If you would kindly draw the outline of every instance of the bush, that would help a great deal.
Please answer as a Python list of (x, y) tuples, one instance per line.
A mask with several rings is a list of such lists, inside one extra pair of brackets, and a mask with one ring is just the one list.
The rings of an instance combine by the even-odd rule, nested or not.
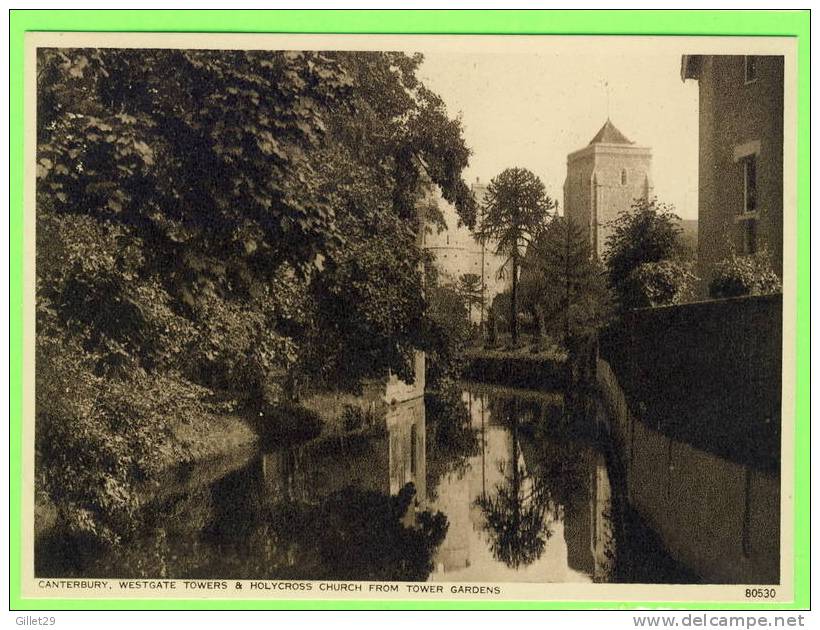
[(260, 435), (265, 442), (284, 445), (289, 443), (309, 440), (316, 437), (321, 433), (324, 426), (324, 421), (318, 413), (299, 404), (286, 402), (273, 405), (263, 404), (257, 412), (257, 424)]
[(694, 285), (697, 279), (691, 270), (691, 265), (674, 260), (664, 260), (656, 262), (643, 263), (633, 270), (627, 281), (625, 292), (628, 296), (627, 301), (635, 307), (654, 307), (673, 304), (678, 304), (691, 300), (694, 295)]
[(471, 336), (471, 326), (464, 301), (454, 287), (446, 285), (433, 285), (426, 288), (428, 325), (427, 338), (429, 343), (427, 349), (427, 384), (429, 388), (435, 389), (445, 380), (458, 377), (461, 366), (464, 348)]
[(630, 209), (622, 212), (608, 224), (612, 231), (606, 240), (605, 261), (611, 286), (617, 293), (622, 310), (671, 303), (679, 291), (674, 276), (682, 266), (677, 262), (685, 255), (681, 240), (682, 228), (672, 205), (661, 202), (656, 198), (635, 200)]
[(733, 253), (731, 257), (715, 265), (715, 273), (709, 285), (709, 295), (713, 298), (725, 298), (749, 295), (763, 295), (782, 292), (782, 285), (780, 279), (772, 268), (769, 254), (765, 250), (755, 254), (739, 256)]
[(341, 414), (341, 422), (342, 426), (345, 431), (357, 431), (374, 425), (376, 421), (376, 414), (370, 409), (364, 409), (355, 405), (345, 405)]
[(56, 506), (61, 527), (70, 538), (115, 546), (138, 528), (141, 486), (157, 472), (172, 463), (184, 460), (189, 454), (171, 435), (172, 422), (193, 422), (217, 409), (216, 405), (202, 402), (207, 398), (206, 390), (172, 373), (157, 375), (134, 368), (121, 378), (104, 378), (94, 373), (94, 362), (85, 355), (80, 345), (40, 338), (38, 346), (36, 381), (36, 452), (37, 490), (45, 493)]

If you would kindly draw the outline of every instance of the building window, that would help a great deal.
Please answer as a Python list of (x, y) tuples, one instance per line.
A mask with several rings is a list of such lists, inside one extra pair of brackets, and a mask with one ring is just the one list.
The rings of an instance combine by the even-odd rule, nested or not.
[(621, 185), (626, 185), (627, 183), (627, 171), (626, 169), (622, 169), (621, 174)]
[(744, 79), (746, 84), (756, 81), (757, 77), (757, 56), (744, 56)]
[(741, 213), (745, 214), (757, 211), (757, 199), (756, 154), (751, 154), (742, 159), (744, 200)]
[(735, 158), (739, 163), (741, 168), (740, 173), (742, 180), (742, 204), (737, 210), (736, 222), (737, 226), (736, 239), (738, 250), (745, 254), (755, 254), (758, 250), (758, 220), (759, 208), (758, 203), (757, 158), (760, 148), (760, 141), (753, 141), (734, 148)]

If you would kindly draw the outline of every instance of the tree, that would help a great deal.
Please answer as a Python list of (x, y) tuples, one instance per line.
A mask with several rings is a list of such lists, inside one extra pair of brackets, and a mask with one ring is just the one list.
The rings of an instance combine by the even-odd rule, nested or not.
[(483, 289), (480, 274), (465, 273), (459, 279), (458, 289), (467, 306), (469, 319), (472, 321), (472, 307), (483, 308), (484, 302)]
[[(675, 266), (684, 269), (681, 259), (684, 254), (681, 238), (682, 230), (679, 217), (674, 213), (674, 206), (652, 199), (637, 199), (628, 211), (622, 212), (609, 225), (613, 229), (607, 239), (604, 258), (611, 284), (618, 295), (620, 306), (624, 310), (647, 306), (647, 295), (652, 294), (657, 296), (666, 295), (666, 300), (686, 293), (683, 289), (664, 290), (660, 287), (646, 289), (641, 282), (649, 279), (660, 280), (659, 270), (655, 264), (664, 261), (673, 261)], [(689, 280), (687, 274), (682, 273), (663, 276), (671, 280), (677, 280), (682, 283)], [(642, 271), (637, 271), (644, 265), (651, 265), (655, 267), (644, 267)]]
[(419, 270), (423, 260), (422, 251), (415, 245), (413, 232), (396, 221), (392, 230), (380, 230), (375, 234), (355, 238), (328, 265), (325, 271), (316, 275), (310, 286), (313, 308), (300, 368), (308, 378), (319, 378), (319, 384), (355, 390), (363, 379), (382, 377), (391, 371), (410, 383), (414, 378), (410, 371), (414, 350), (427, 347), (426, 303), (423, 287), (423, 275)]
[(465, 300), (457, 288), (449, 284), (439, 284), (435, 267), (430, 260), (427, 266), (427, 280), (425, 288), (427, 307), (426, 315), (427, 365), (427, 385), (432, 390), (440, 390), (442, 386), (458, 377), (464, 347), (469, 339), (471, 334), (469, 317)]
[(572, 339), (588, 338), (607, 323), (612, 314), (614, 298), (608, 285), (605, 270), (600, 263), (591, 256), (587, 236), (580, 227), (567, 218), (555, 215), (531, 243), (522, 262), (521, 289), (524, 306), (533, 312), (540, 330), (549, 330), (562, 336), (567, 346)]
[(511, 437), (509, 459), (501, 470), (503, 477), (490, 494), (483, 493), (476, 498), (475, 502), (484, 516), (484, 530), (488, 534), (491, 549), (495, 557), (509, 567), (515, 569), (528, 566), (540, 558), (552, 533), (547, 515), (548, 497), (543, 490), (543, 485), (538, 483), (527, 470), (522, 460), (519, 434), (520, 412), (518, 399), (513, 398), (508, 400), (500, 399), (493, 401), (492, 416), (507, 426)]
[[(398, 53), (133, 49), (42, 49), (38, 50), (37, 187), (38, 477), (41, 489), (57, 503), (70, 530), (115, 543), (133, 511), (137, 479), (147, 476), (172, 449), (170, 425), (182, 417), (198, 421), (212, 410), (211, 399), (227, 405), (259, 399), (270, 381), (282, 381), (324, 352), (329, 366), (351, 365), (350, 380), (406, 369), (409, 351), (428, 332), (420, 266), (418, 205), (428, 183), (439, 187), (467, 225), (475, 224), (475, 204), (461, 175), (469, 156), (459, 119), (448, 117), (442, 101), (415, 77), (422, 58)], [(69, 401), (66, 383), (78, 389)], [(69, 492), (62, 480), (76, 479)]]
[(508, 333), (511, 329), (510, 319), (511, 303), (511, 294), (509, 290), (498, 293), (494, 296), (488, 310), (488, 317), (492, 314), (494, 321), (496, 330), (506, 330)]
[[(153, 279), (180, 316), (195, 323), (198, 335), (183, 334), (185, 342), (199, 338), (198, 361), (181, 360), (183, 368), (214, 364), (192, 377), (216, 383), (232, 370), (237, 322), (256, 322), (247, 346), (248, 364), (264, 368), (250, 383), (262, 380), (268, 370), (292, 365), (297, 346), (284, 353), (264, 343), (270, 329), (294, 331), (306, 322), (308, 284), (327, 267), (331, 273), (352, 261), (363, 240), (373, 235), (374, 247), (390, 252), (401, 238), (410, 242), (400, 250), (411, 262), (418, 259), (413, 242), (420, 226), (416, 208), (426, 183), (438, 185), (468, 226), (475, 220), (475, 203), (460, 176), (469, 156), (458, 119), (448, 118), (442, 101), (414, 76), (422, 57), (391, 53), (342, 53), (158, 50), (48, 50), (40, 51), (38, 135), (38, 216), (58, 222), (58, 232), (77, 215), (87, 216), (105, 230), (120, 230), (120, 247), (136, 248), (139, 265), (129, 267), (132, 282), (112, 279), (111, 288)], [(135, 298), (143, 311), (156, 299)], [(418, 285), (418, 276), (403, 276), (411, 284)], [(392, 230), (395, 236), (389, 244), (384, 235)], [(239, 378), (243, 390), (249, 379)]]
[[(311, 343), (306, 345), (306, 359), (299, 368), (308, 367), (308, 377), (321, 376), (323, 381), (355, 387), (362, 379), (382, 377), (388, 370), (408, 380), (413, 380), (409, 370), (413, 350), (433, 347), (441, 342), (423, 295), (421, 232), (427, 221), (438, 222), (440, 213), (430, 204), (430, 191), (436, 185), (444, 198), (454, 204), (463, 223), (473, 225), (476, 205), (459, 174), (466, 165), (469, 153), (461, 136), (460, 121), (448, 119), (442, 100), (419, 83), (414, 74), (422, 58), (390, 53), (352, 53), (344, 58), (365, 87), (348, 111), (337, 112), (331, 127), (340, 143), (327, 149), (325, 171), (336, 195), (336, 221), (348, 238), (327, 261), (325, 272), (316, 275), (311, 287), (316, 313), (310, 326)], [(438, 139), (430, 142), (430, 133)]]
[(497, 327), (497, 323), (494, 309), (490, 307), (487, 313), (487, 320), (486, 324), (487, 330), (487, 334), (485, 347), (489, 349), (496, 346), (498, 334)]
[(510, 264), (512, 284), (511, 288), (510, 327), (513, 347), (518, 344), (518, 283), (519, 265), (525, 248), (545, 220), (547, 213), (557, 206), (555, 202), (547, 196), (544, 185), (538, 177), (528, 170), (521, 168), (508, 168), (489, 183), (484, 201), (484, 210), (481, 222), (476, 229), (476, 238), (481, 242), (496, 242), (496, 253), (507, 257), (504, 265)]

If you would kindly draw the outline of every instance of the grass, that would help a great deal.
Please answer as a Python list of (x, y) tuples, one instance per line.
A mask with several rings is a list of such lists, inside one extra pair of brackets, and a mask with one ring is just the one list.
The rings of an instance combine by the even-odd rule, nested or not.
[[(197, 419), (196, 423), (174, 423), (172, 430), (173, 441), (183, 447), (187, 462), (194, 462), (220, 456), (234, 451), (238, 451), (256, 442), (257, 436), (247, 420), (238, 414), (209, 414)], [(169, 452), (167, 466), (172, 467), (181, 463), (175, 452)]]
[(513, 345), (509, 335), (500, 335), (495, 347), (489, 348), (479, 342), (466, 349), (465, 356), (469, 359), (479, 358), (502, 359), (535, 359), (541, 361), (546, 360), (560, 362), (566, 361), (566, 352), (549, 337), (542, 338), (537, 351), (533, 351), (535, 341), (532, 335), (520, 335), (517, 347)]
[(539, 389), (552, 389), (561, 386), (564, 381), (564, 371), (562, 367), (566, 360), (566, 353), (548, 340), (543, 340), (537, 351), (533, 352), (533, 344), (523, 341), (516, 348), (509, 345), (492, 348), (473, 347), (466, 350), (464, 376), (468, 379), (519, 387)]
[(346, 407), (361, 407), (364, 411), (365, 405), (362, 397), (350, 393), (335, 391), (319, 391), (303, 397), (300, 401), (301, 405), (319, 414), (325, 422), (323, 433), (341, 433), (345, 431), (343, 416)]

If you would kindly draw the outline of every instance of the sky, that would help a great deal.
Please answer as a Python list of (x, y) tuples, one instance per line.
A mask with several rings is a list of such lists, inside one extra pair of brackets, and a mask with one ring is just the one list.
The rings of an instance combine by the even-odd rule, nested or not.
[(683, 219), (697, 219), (698, 143), (698, 87), (696, 81), (680, 81), (680, 54), (660, 50), (653, 55), (603, 46), (582, 53), (557, 51), (469, 52), (435, 50), (427, 52), (418, 76), (445, 100), (449, 116), (461, 115), (466, 142), (473, 152), (464, 178), (472, 182), (478, 177), (485, 182), (510, 166), (527, 167), (542, 179), (549, 195), (562, 203), (567, 154), (587, 145), (607, 119), (607, 86), (609, 94), (609, 116), (615, 126), (636, 144), (653, 148), (652, 174), (657, 197), (673, 205)]

